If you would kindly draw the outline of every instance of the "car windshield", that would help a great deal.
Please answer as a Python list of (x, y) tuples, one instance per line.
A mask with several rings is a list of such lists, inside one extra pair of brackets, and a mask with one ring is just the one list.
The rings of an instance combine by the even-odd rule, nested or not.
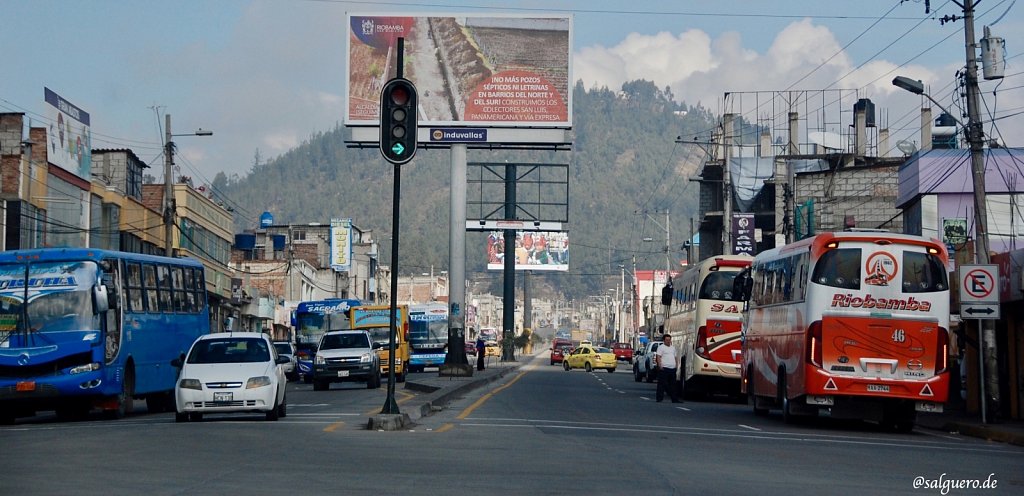
[(598, 347), (594, 350), (598, 353), (612, 353), (612, 350), (608, 348), (602, 347)]
[(270, 351), (265, 341), (257, 338), (247, 338), (228, 337), (201, 340), (195, 344), (186, 362), (194, 364), (239, 363), (265, 362), (270, 360)]
[(370, 344), (365, 334), (359, 333), (351, 334), (333, 334), (325, 335), (320, 346), (320, 350), (339, 349), (344, 349), (369, 348)]
[(292, 353), (291, 345), (287, 343), (275, 343), (274, 346), (277, 351), (279, 355), (291, 355)]

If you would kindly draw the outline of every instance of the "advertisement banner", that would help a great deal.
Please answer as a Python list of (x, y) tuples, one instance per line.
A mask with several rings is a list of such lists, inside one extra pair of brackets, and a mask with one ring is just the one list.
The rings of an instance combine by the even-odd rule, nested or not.
[(754, 236), (755, 232), (754, 223), (754, 213), (734, 213), (732, 216), (731, 230), (733, 243), (733, 249), (732, 254), (746, 254), (752, 256), (756, 254), (756, 244)]
[(48, 162), (74, 174), (85, 181), (91, 181), (91, 140), (90, 117), (88, 113), (67, 101), (48, 88), (44, 88), (44, 97), (47, 104), (47, 117), (49, 124), (47, 131), (48, 139), (47, 152)]
[[(517, 231), (514, 251), (516, 260), (515, 270), (520, 271), (528, 270), (533, 271), (568, 271), (569, 255), (568, 232), (545, 232)], [(489, 234), (487, 247), (488, 263), (487, 270), (504, 270), (505, 245), (502, 231), (496, 231)]]
[(398, 37), (404, 40), (404, 76), (418, 87), (419, 126), (571, 127), (571, 16), (496, 16), (462, 14), (455, 16), (427, 16), (349, 15), (346, 66), (347, 81), (345, 126), (379, 126), (380, 91), (387, 81), (397, 76), (395, 51)]
[(351, 255), (352, 251), (351, 236), (351, 219), (332, 219), (330, 232), (331, 252), (331, 260), (330, 265), (332, 269), (338, 272), (348, 272), (351, 268)]

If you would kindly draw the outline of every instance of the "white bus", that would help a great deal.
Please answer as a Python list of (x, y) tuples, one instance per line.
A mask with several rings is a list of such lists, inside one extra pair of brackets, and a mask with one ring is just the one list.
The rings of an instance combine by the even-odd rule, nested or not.
[(674, 343), (679, 349), (682, 363), (679, 372), (679, 378), (687, 396), (721, 393), (738, 394), (741, 376), (741, 320), (744, 302), (734, 290), (734, 280), (737, 274), (751, 265), (753, 258), (746, 255), (722, 255), (706, 259), (689, 268), (673, 282), (671, 304), (667, 307), (666, 332), (672, 334)]

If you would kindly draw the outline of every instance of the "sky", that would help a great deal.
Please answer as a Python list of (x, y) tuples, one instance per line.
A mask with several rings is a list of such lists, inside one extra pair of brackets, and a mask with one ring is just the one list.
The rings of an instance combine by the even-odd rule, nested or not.
[[(175, 137), (182, 174), (192, 176), (197, 185), (210, 182), (218, 172), (244, 176), (252, 169), (257, 149), (264, 162), (343, 122), (346, 86), (347, 14), (572, 14), (572, 78), (591, 88), (619, 89), (624, 81), (651, 80), (660, 88), (670, 87), (677, 100), (701, 105), (720, 115), (724, 93), (797, 89), (856, 89), (893, 117), (919, 111), (923, 99), (890, 85), (896, 74), (922, 81), (943, 105), (951, 105), (956, 74), (965, 64), (963, 21), (940, 23), (940, 17), (962, 14), (957, 5), (945, 0), (931, 0), (928, 16), (924, 0), (809, 1), (805, 0), (722, 0), (711, 2), (672, 0), (528, 0), (517, 2), (489, 0), (367, 1), (279, 0), (0, 0), (0, 46), (5, 47), (0, 88), (0, 112), (24, 112), (36, 127), (46, 125), (45, 86), (91, 115), (93, 148), (129, 148), (153, 168), (150, 173), (161, 177), (164, 114), (171, 114), (174, 134), (212, 129), (213, 137)], [(1015, 33), (1024, 33), (1024, 15), (1015, 0), (986, 0), (978, 7), (975, 28), (979, 39), (984, 25), (1006, 40), (1006, 79), (982, 83), (985, 131), (1009, 146), (1024, 146), (1024, 62)], [(912, 141), (920, 122), (909, 122), (902, 131)]]

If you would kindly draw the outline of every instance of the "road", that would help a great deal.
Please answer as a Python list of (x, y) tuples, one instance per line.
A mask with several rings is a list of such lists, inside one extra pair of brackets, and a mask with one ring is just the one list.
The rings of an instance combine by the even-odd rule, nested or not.
[[(755, 418), (746, 405), (728, 402), (654, 403), (654, 384), (634, 382), (625, 365), (615, 373), (570, 371), (549, 365), (542, 355), (508, 376), (450, 404), (446, 409), (418, 420), (409, 431), (381, 432), (365, 430), (366, 419), (382, 407), (386, 389), (368, 390), (356, 384), (333, 384), (330, 391), (314, 392), (308, 384), (290, 384), (288, 417), (268, 423), (259, 416), (210, 416), (202, 423), (175, 424), (172, 415), (139, 413), (120, 421), (59, 422), (48, 416), (0, 428), (0, 494), (386, 494), (437, 495), (464, 494), (794, 494), (942, 494), (939, 489), (914, 488), (916, 477), (925, 484), (950, 484), (950, 480), (994, 481), (997, 488), (969, 491), (982, 494), (1019, 494), (1024, 492), (1024, 448), (919, 429), (907, 434), (886, 432), (873, 425), (821, 418), (802, 425), (785, 425), (778, 414)], [(398, 389), (399, 406), (414, 404), (419, 393)], [(964, 494), (965, 490), (950, 489), (948, 494)]]

